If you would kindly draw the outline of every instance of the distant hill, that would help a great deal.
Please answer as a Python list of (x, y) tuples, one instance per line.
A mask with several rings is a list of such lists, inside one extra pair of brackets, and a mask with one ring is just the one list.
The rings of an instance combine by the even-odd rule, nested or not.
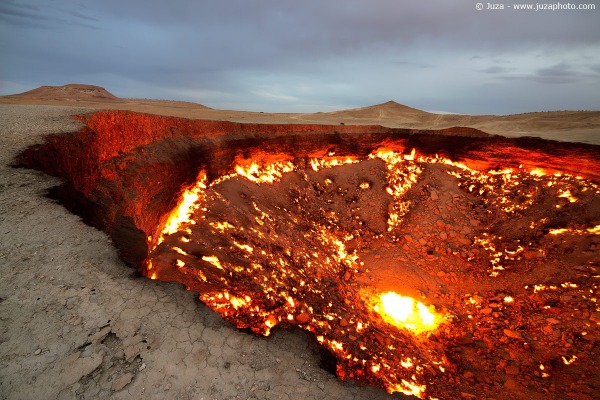
[(373, 119), (398, 118), (409, 118), (430, 116), (430, 113), (398, 103), (394, 101), (388, 101), (388, 102), (380, 104), (364, 107), (325, 113), (333, 116), (362, 119), (366, 118)]
[(137, 99), (121, 98), (114, 95), (104, 88), (100, 86), (84, 84), (67, 84), (62, 86), (49, 86), (45, 85), (29, 91), (17, 94), (0, 96), (0, 104), (37, 104), (60, 105), (72, 105), (75, 103), (79, 106), (107, 109), (130, 109), (149, 113), (156, 112), (160, 113), (160, 109), (169, 110), (167, 113), (172, 115), (173, 111), (180, 112), (187, 109), (200, 110), (211, 110), (213, 109), (197, 103), (183, 101), (144, 99)]
[(440, 116), (392, 101), (389, 101), (384, 103), (358, 108), (313, 114), (303, 114), (302, 120), (324, 120), (341, 123), (350, 124), (362, 124), (366, 123), (383, 125), (388, 126), (404, 126), (411, 127), (415, 125), (422, 125), (423, 121), (431, 121)]
[(52, 100), (119, 100), (119, 98), (115, 96), (102, 87), (93, 85), (77, 84), (68, 84), (61, 86), (43, 86), (20, 94), (10, 95), (10, 97), (21, 98)]

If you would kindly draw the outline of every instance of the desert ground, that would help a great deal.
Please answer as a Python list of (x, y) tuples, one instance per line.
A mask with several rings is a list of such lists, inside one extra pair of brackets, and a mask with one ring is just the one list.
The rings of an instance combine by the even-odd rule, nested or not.
[(179, 117), (240, 122), (307, 124), (380, 125), (393, 128), (438, 129), (460, 126), (476, 128), (490, 134), (495, 134), (509, 137), (528, 136), (540, 137), (553, 140), (600, 144), (600, 111), (568, 111), (534, 112), (512, 115), (480, 115), (436, 114), (416, 109), (391, 101), (381, 104), (354, 109), (306, 114), (298, 113), (281, 113), (251, 112), (235, 110), (219, 110), (195, 103), (178, 101), (118, 98), (100, 87), (88, 85), (67, 85), (58, 91), (53, 87), (42, 87), (20, 95), (0, 96), (0, 104), (54, 105), (95, 109), (116, 109)]
[(146, 279), (124, 264), (107, 234), (89, 226), (45, 194), (60, 181), (40, 172), (11, 166), (16, 156), (30, 146), (42, 142), (45, 135), (74, 132), (83, 125), (71, 117), (106, 109), (118, 109), (188, 118), (263, 123), (299, 123), (379, 125), (394, 127), (432, 129), (465, 126), (504, 136), (535, 136), (556, 140), (600, 144), (600, 111), (568, 111), (500, 116), (439, 115), (414, 109), (392, 102), (358, 109), (327, 113), (303, 114), (278, 114), (217, 110), (194, 103), (116, 98), (100, 87), (74, 85), (57, 92), (56, 88), (44, 87), (25, 95), (0, 97), (0, 273), (0, 399), (65, 398), (133, 399), (144, 398), (205, 399), (373, 399), (404, 398), (400, 394), (389, 395), (382, 389), (357, 386), (351, 382), (342, 382), (321, 368), (318, 350), (301, 330), (278, 330), (267, 339), (239, 331), (197, 300), (197, 295), (178, 284)]

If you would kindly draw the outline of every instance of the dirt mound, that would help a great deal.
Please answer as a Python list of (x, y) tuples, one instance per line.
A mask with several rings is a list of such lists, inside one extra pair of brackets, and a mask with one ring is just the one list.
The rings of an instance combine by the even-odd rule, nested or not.
[(424, 111), (400, 104), (394, 101), (388, 101), (388, 102), (380, 104), (353, 109), (344, 110), (328, 113), (327, 114), (350, 118), (409, 118), (429, 116), (432, 115)]
[(68, 84), (61, 86), (44, 86), (22, 93), (9, 96), (14, 97), (50, 100), (116, 100), (120, 99), (102, 87), (93, 85), (79, 84)]

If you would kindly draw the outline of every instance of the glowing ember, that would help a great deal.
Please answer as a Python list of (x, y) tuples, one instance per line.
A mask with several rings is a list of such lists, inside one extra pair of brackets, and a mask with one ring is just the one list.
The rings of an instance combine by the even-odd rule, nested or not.
[(290, 162), (278, 162), (264, 166), (261, 166), (257, 163), (253, 161), (249, 166), (245, 167), (238, 165), (234, 168), (237, 174), (253, 182), (262, 183), (272, 183), (281, 178), (283, 174), (293, 171), (294, 165)]
[(565, 365), (570, 365), (576, 361), (578, 357), (574, 355), (568, 359), (567, 358), (563, 356), (561, 357)]
[(416, 301), (410, 297), (402, 296), (394, 292), (387, 292), (379, 296), (379, 301), (375, 307), (375, 309), (383, 318), (387, 322), (399, 327), (408, 329), (418, 334), (427, 331), (431, 331), (437, 326), (436, 321), (436, 315), (424, 304)]
[(320, 170), (324, 168), (329, 168), (337, 166), (359, 162), (359, 160), (353, 157), (346, 157), (342, 158), (330, 156), (331, 157), (318, 158), (320, 159), (314, 158), (309, 161), (312, 168), (315, 172)]
[(600, 235), (600, 225), (594, 227), (592, 227), (585, 230), (577, 229), (559, 228), (555, 229), (551, 229), (549, 230), (549, 234), (553, 235), (570, 234), (583, 234), (587, 233), (596, 235)]

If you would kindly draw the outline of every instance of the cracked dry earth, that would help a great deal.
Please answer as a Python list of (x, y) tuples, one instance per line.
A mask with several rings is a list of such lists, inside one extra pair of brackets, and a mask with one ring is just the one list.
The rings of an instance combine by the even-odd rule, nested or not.
[(0, 399), (108, 399), (170, 398), (175, 399), (382, 399), (402, 396), (390, 396), (382, 389), (357, 387), (351, 383), (341, 382), (319, 367), (319, 354), (304, 333), (298, 330), (279, 330), (269, 338), (259, 338), (239, 331), (196, 300), (197, 294), (185, 291), (182, 286), (141, 278), (120, 260), (107, 235), (87, 225), (60, 205), (43, 195), (60, 181), (33, 170), (12, 168), (10, 164), (16, 155), (32, 144), (40, 143), (44, 134), (75, 131), (81, 125), (69, 116), (88, 112), (81, 108), (0, 105), (0, 293)]

